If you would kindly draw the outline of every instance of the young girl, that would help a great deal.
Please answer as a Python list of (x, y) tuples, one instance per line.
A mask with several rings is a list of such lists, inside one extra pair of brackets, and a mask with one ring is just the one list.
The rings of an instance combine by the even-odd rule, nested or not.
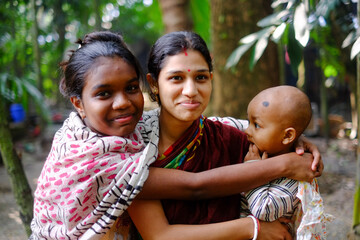
[[(205, 43), (197, 34), (189, 32), (173, 32), (163, 36), (153, 45), (149, 58), (147, 79), (151, 86), (153, 94), (162, 108), (145, 114), (143, 118), (153, 118), (152, 122), (158, 121), (160, 126), (158, 148), (159, 156), (152, 166), (181, 169), (185, 171), (199, 172), (231, 164), (242, 163), (248, 149), (247, 137), (242, 132), (218, 122), (212, 122), (202, 115), (209, 101), (211, 93), (212, 67), (210, 55)], [(262, 239), (277, 239), (290, 238), (289, 232), (277, 221), (270, 223), (261, 222), (261, 232), (257, 221), (253, 222), (254, 218), (238, 219), (240, 214), (240, 194), (232, 196), (200, 201), (180, 201), (176, 200), (156, 201), (134, 201), (128, 210), (130, 215), (143, 239), (256, 239), (257, 234)], [(250, 163), (244, 165), (252, 165), (248, 170), (240, 173), (243, 182), (247, 182), (250, 187), (277, 171), (275, 166), (280, 159), (285, 160), (300, 158), (295, 153), (290, 153), (267, 160), (273, 162), (266, 166), (261, 163)], [(224, 174), (223, 179), (227, 181), (228, 176)]]
[[(309, 180), (322, 173), (322, 159), (315, 160), (314, 166), (320, 165), (320, 172), (311, 171), (310, 166), (313, 162), (312, 157), (297, 157), (302, 160), (293, 162), (279, 159), (272, 162), (276, 168), (264, 171), (268, 174), (264, 177), (255, 173), (257, 165), (247, 164), (221, 168), (197, 174), (167, 169), (152, 169), (148, 178), (148, 166), (157, 158), (158, 132), (157, 122), (152, 122), (152, 117), (146, 116), (142, 120), (143, 98), (140, 87), (143, 81), (140, 67), (132, 53), (127, 48), (120, 35), (109, 32), (96, 32), (86, 35), (80, 43), (80, 47), (72, 53), (68, 61), (62, 64), (64, 73), (60, 89), (65, 96), (69, 97), (76, 110), (72, 113), (55, 135), (50, 152), (42, 170), (34, 196), (34, 218), (32, 222), (33, 239), (56, 239), (71, 238), (94, 239), (104, 236), (115, 222), (141, 190), (141, 198), (160, 199), (168, 198), (185, 199), (215, 197), (238, 193), (263, 184), (270, 180), (283, 176), (304, 180)], [(247, 180), (242, 177), (254, 171), (254, 177)], [(143, 182), (147, 179), (146, 183), (142, 191)], [(217, 186), (224, 186), (220, 191)], [(255, 180), (256, 176), (262, 179)], [(140, 123), (136, 125), (140, 118)]]

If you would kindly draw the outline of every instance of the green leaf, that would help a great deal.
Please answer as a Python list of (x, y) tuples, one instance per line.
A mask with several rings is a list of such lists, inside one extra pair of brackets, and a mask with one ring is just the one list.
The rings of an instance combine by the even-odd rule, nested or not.
[(292, 71), (295, 76), (297, 76), (298, 71), (298, 67), (302, 59), (303, 53), (303, 48), (295, 38), (294, 28), (292, 24), (290, 24), (288, 30), (287, 41), (288, 45), (287, 46), (287, 50), (289, 55), (291, 66)]
[(29, 82), (28, 81), (24, 81), (23, 84), (24, 88), (26, 89), (28, 94), (32, 97), (36, 104), (41, 110), (40, 113), (44, 119), (48, 121), (50, 119), (49, 114), (50, 112), (46, 104), (43, 103), (45, 103), (45, 99), (44, 98), (40, 91), (33, 85)]
[(310, 34), (310, 32), (307, 26), (307, 18), (306, 9), (304, 3), (300, 3), (296, 8), (294, 16), (294, 20), (293, 22), (295, 33), (295, 37), (298, 42), (304, 47), (306, 46), (309, 40)]
[(266, 28), (265, 28), (259, 31), (248, 35), (242, 38), (239, 42), (243, 44), (251, 44), (255, 42), (259, 39), (263, 37), (264, 35), (268, 35), (277, 28), (275, 26), (271, 26)]
[(239, 61), (243, 55), (253, 44), (254, 43), (248, 43), (250, 44), (245, 44), (238, 47), (233, 51), (229, 57), (225, 66), (226, 69), (228, 69), (236, 65)]
[(264, 36), (264, 37), (258, 40), (254, 48), (254, 56), (251, 62), (250, 63), (250, 70), (254, 70), (253, 69), (259, 59), (262, 55), (268, 44), (268, 36)]
[(287, 25), (286, 23), (283, 23), (279, 25), (272, 34), (271, 39), (273, 41), (276, 43), (278, 43), (282, 36), (285, 30)]
[(353, 45), (351, 49), (351, 54), (350, 58), (353, 59), (355, 58), (360, 51), (360, 37), (358, 38), (357, 39)]
[(344, 48), (345, 48), (352, 44), (356, 39), (356, 31), (351, 31), (348, 35), (343, 42), (341, 47)]
[(286, 16), (290, 14), (289, 10), (282, 10), (284, 11), (277, 12), (270, 15), (264, 18), (259, 21), (258, 21), (257, 25), (260, 27), (265, 27), (273, 25), (278, 25), (282, 23), (283, 22), (281, 19)]

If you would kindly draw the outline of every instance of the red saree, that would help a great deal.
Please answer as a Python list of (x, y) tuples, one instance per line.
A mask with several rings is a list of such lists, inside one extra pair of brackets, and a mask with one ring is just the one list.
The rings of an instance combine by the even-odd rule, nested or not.
[[(185, 171), (194, 172), (199, 172), (231, 164), (242, 163), (249, 146), (246, 135), (239, 130), (221, 123), (211, 121), (205, 118), (196, 120), (193, 124), (178, 141), (173, 144), (160, 158), (151, 165), (157, 167), (171, 166)], [(236, 219), (240, 217), (240, 194), (221, 198), (195, 201), (173, 200), (163, 200), (162, 202), (165, 213), (170, 224), (203, 224), (219, 222)], [(174, 164), (170, 162), (176, 158), (181, 160), (179, 164)], [(183, 150), (189, 147), (185, 154)], [(181, 159), (181, 156), (186, 156), (182, 159)], [(193, 145), (189, 146), (192, 141)], [(203, 126), (200, 125), (203, 121)]]

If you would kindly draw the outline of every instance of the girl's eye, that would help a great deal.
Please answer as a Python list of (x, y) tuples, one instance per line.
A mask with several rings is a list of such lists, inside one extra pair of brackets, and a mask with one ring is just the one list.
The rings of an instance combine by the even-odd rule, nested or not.
[(136, 92), (140, 89), (139, 85), (135, 84), (131, 85), (129, 85), (126, 89), (126, 91), (131, 93), (132, 92)]
[(110, 93), (107, 91), (103, 91), (98, 93), (97, 92), (96, 97), (105, 98), (110, 96)]

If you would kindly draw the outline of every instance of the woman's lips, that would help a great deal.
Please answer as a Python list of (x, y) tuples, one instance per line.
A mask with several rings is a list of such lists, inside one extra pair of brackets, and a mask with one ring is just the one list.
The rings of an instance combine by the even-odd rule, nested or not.
[(188, 101), (184, 102), (179, 103), (184, 107), (188, 109), (195, 109), (199, 107), (200, 106), (200, 102), (194, 101)]

